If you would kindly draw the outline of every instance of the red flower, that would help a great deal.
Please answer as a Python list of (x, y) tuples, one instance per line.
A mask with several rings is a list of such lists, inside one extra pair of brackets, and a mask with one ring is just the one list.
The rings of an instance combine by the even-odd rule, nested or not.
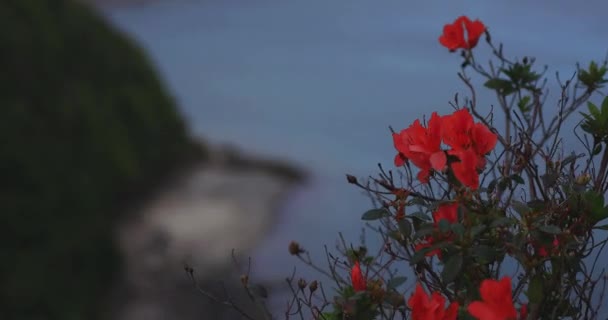
[(484, 280), (480, 287), (480, 293), (483, 301), (473, 301), (468, 307), (468, 312), (477, 319), (484, 320), (515, 320), (517, 317), (517, 312), (513, 304), (512, 297), (511, 279), (508, 277), (503, 277), (500, 281), (489, 279)]
[(525, 320), (527, 318), (528, 314), (527, 308), (527, 304), (523, 304), (520, 309), (520, 318), (521, 320)]
[(438, 226), (440, 220), (444, 219), (448, 221), (450, 224), (458, 222), (458, 203), (451, 203), (449, 204), (445, 204), (440, 206), (433, 214), (434, 226)]
[(468, 17), (464, 16), (460, 18), (462, 18), (464, 23), (465, 28), (467, 32), (467, 40), (468, 48), (470, 49), (474, 48), (477, 44), (479, 39), (486, 29), (485, 25), (479, 20), (471, 21)]
[(482, 169), (485, 165), (485, 155), (495, 147), (498, 138), (490, 129), (483, 124), (474, 122), (473, 117), (466, 108), (455, 111), (453, 114), (440, 117), (435, 111), (432, 115), (427, 128), (421, 125), (419, 120), (414, 121), (410, 126), (399, 133), (393, 133), (394, 148), (399, 152), (395, 158), (395, 166), (401, 166), (408, 160), (420, 169), (417, 178), (424, 183), (428, 182), (432, 170), (441, 171), (446, 168), (447, 161), (446, 152), (441, 149), (441, 142), (452, 148), (447, 153), (456, 157), (460, 160), (451, 164), (452, 171), (458, 180), (464, 185), (474, 190), (479, 187), (479, 175), (477, 171)]
[(395, 159), (395, 165), (399, 166), (403, 164), (406, 158), (420, 169), (418, 176), (419, 180), (424, 183), (428, 182), (431, 169), (438, 170), (442, 170), (445, 166), (447, 161), (445, 153), (441, 148), (441, 117), (434, 111), (428, 124), (428, 128), (423, 127), (418, 119), (407, 128), (403, 130), (398, 134), (393, 134), (393, 140), (395, 149), (399, 152)]
[(537, 249), (537, 252), (540, 257), (544, 257), (548, 256), (548, 253), (545, 247), (543, 246), (542, 246)]
[(542, 246), (537, 247), (537, 254), (541, 257), (547, 257), (549, 254), (550, 253), (546, 250), (549, 249), (555, 252), (555, 250), (559, 245), (559, 240), (555, 237), (552, 243), (552, 247), (549, 247), (541, 245)]
[(353, 288), (356, 292), (365, 291), (367, 287), (366, 280), (362, 273), (359, 262), (357, 260), (351, 270), (351, 279)]
[(442, 125), (441, 136), (444, 143), (452, 148), (448, 153), (458, 157), (460, 161), (452, 163), (451, 167), (457, 179), (464, 185), (473, 189), (477, 189), (479, 184), (478, 169), (482, 169), (485, 165), (485, 155), (491, 151), (495, 146), (498, 138), (488, 127), (483, 124), (474, 122), (473, 116), (469, 113), (468, 109), (463, 108), (454, 112), (453, 114), (442, 117)]
[(498, 139), (497, 135), (492, 132), (488, 127), (481, 123), (476, 123), (473, 128), (471, 136), (472, 141), (475, 152), (480, 156), (484, 156), (494, 149)]
[(462, 22), (459, 17), (453, 24), (446, 24), (443, 29), (443, 34), (439, 38), (440, 43), (451, 51), (455, 51), (457, 49), (466, 47), (466, 43), (464, 37), (464, 30)]
[(475, 154), (473, 150), (466, 150), (462, 151), (453, 151), (449, 152), (450, 154), (458, 157), (459, 161), (451, 164), (452, 171), (457, 179), (465, 186), (475, 190), (479, 187), (479, 175), (477, 169), (479, 161), (479, 157)]
[[(440, 206), (437, 211), (433, 212), (434, 225), (436, 229), (439, 224), (440, 220), (447, 220), (451, 224), (458, 222), (458, 203), (451, 203), (449, 204), (445, 204)], [(435, 240), (432, 236), (427, 236), (424, 242), (419, 243), (415, 246), (415, 250), (418, 251), (424, 248), (430, 247), (434, 244)], [(436, 249), (426, 253), (426, 257), (437, 255), (441, 258), (441, 249)], [(448, 234), (442, 236), (440, 240), (451, 240), (453, 236), (452, 234)]]
[(408, 305), (412, 309), (411, 320), (456, 320), (459, 304), (456, 302), (451, 303), (446, 310), (445, 305), (446, 300), (442, 295), (437, 292), (435, 292), (429, 297), (420, 284), (417, 284), (415, 292), (408, 301)]
[[(447, 24), (444, 26), (443, 33), (439, 38), (440, 43), (451, 51), (461, 48), (464, 49), (473, 49), (477, 44), (479, 39), (486, 29), (485, 25), (480, 20), (471, 21), (467, 16), (461, 16), (455, 20), (452, 24)], [(466, 29), (467, 36), (465, 40), (465, 31)]]
[[(415, 251), (418, 251), (428, 247), (431, 247), (434, 243), (435, 239), (431, 236), (427, 236), (424, 242), (419, 243), (415, 245)], [(433, 250), (426, 253), (425, 256), (427, 257), (431, 257), (437, 255), (440, 259), (441, 257), (441, 250), (438, 248)]]
[(455, 150), (464, 150), (469, 149), (472, 145), (471, 132), (475, 125), (473, 117), (466, 108), (458, 110), (451, 114), (442, 117), (442, 124), (441, 137), (444, 143)]

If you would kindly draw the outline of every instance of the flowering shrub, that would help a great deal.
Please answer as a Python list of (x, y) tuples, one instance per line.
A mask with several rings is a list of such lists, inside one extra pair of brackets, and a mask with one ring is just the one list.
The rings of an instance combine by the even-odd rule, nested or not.
[[(354, 248), (345, 244), (339, 249), (345, 259), (328, 254), (329, 272), (313, 264), (307, 252), (293, 241), (289, 248), (290, 253), (334, 279), (337, 295), (331, 299), (316, 280), (310, 284), (300, 279), (286, 314), (303, 314), (306, 306), (314, 319), (475, 319), (488, 320), (543, 319), (594, 319), (598, 317), (606, 282), (603, 270), (596, 270), (597, 260), (607, 240), (598, 240), (594, 229), (608, 230), (608, 226), (600, 224), (608, 215), (604, 200), (608, 182), (608, 96), (599, 107), (589, 100), (606, 82), (606, 60), (601, 66), (592, 61), (587, 69), (579, 67), (576, 76), (564, 82), (557, 77), (562, 92), (554, 116), (546, 109), (543, 73), (535, 71), (534, 58), (506, 59), (501, 45), (496, 48), (483, 22), (462, 16), (444, 27), (438, 42), (452, 52), (460, 50), (463, 61), (458, 75), (470, 91), (470, 97), (460, 102), (457, 95), (451, 104), (455, 111), (443, 115), (433, 112), (427, 121), (417, 120), (399, 132), (392, 130), (396, 170), (385, 170), (381, 165), (379, 175), (362, 184), (355, 176), (347, 175), (347, 181), (369, 192), (378, 207), (364, 213), (362, 219), (382, 236), (384, 246), (376, 255), (369, 255), (366, 246)], [(478, 106), (477, 95), (468, 74), (470, 70), (485, 79), (484, 87), (495, 93), (504, 119), (499, 128), (491, 108)], [(581, 112), (582, 120), (573, 131), (585, 152), (564, 154), (565, 144), (560, 136), (566, 119), (586, 103), (589, 112)], [(474, 52), (483, 34), (496, 61), (486, 69), (476, 61)], [(411, 267), (415, 276), (411, 281), (412, 294), (398, 289), (410, 280), (396, 274), (390, 267)], [(341, 275), (350, 272), (350, 279)]]

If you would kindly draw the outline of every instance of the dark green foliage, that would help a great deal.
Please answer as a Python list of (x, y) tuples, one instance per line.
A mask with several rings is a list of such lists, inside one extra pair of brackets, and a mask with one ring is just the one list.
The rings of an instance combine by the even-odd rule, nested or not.
[(120, 261), (111, 238), (111, 227), (121, 212), (121, 205), (140, 195), (141, 186), (147, 186), (174, 167), (194, 150), (174, 105), (142, 51), (100, 19), (97, 14), (80, 2), (63, 0), (1, 0), (0, 5), (0, 319), (96, 319), (99, 303), (110, 282), (119, 273)]

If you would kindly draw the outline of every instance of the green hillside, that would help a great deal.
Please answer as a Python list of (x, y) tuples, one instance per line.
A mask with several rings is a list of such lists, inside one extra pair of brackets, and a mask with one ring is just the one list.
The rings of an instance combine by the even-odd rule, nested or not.
[(96, 318), (101, 297), (107, 289), (109, 281), (120, 272), (120, 260), (111, 241), (111, 226), (121, 214), (120, 207), (145, 194), (142, 190), (149, 189), (173, 168), (195, 155), (202, 156), (201, 150), (191, 142), (174, 104), (142, 50), (106, 23), (91, 9), (77, 1), (57, 0), (1, 0), (0, 6), (0, 151), (0, 319), (54, 319), (63, 320)]

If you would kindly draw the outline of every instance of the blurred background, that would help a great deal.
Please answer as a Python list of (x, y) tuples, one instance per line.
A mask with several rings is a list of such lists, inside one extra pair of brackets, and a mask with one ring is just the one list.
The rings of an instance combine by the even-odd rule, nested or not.
[[(458, 77), (460, 58), (438, 44), (443, 25), (463, 14), (484, 20), (496, 42), (504, 42), (507, 57), (534, 56), (549, 67), (549, 91), (556, 93), (555, 71), (567, 78), (575, 71), (575, 63), (603, 59), (606, 54), (605, 1), (535, 1), (387, 1), (171, 0), (1, 0), (0, 5), (0, 197), (0, 319), (238, 319), (237, 315), (197, 294), (182, 269), (184, 262), (194, 267), (203, 284), (215, 291), (220, 280), (239, 279), (230, 260), (231, 248), (242, 258), (253, 256), (252, 275), (270, 288), (270, 307), (280, 319), (285, 305), (284, 279), (295, 266), (305, 280), (325, 280), (287, 254), (288, 241), (296, 240), (322, 263), (325, 243), (332, 249), (339, 234), (357, 244), (363, 226), (359, 217), (371, 204), (368, 198), (345, 181), (345, 172), (361, 177), (377, 173), (377, 162), (391, 168), (394, 152), (388, 126), (400, 129), (430, 112), (448, 113), (454, 93), (467, 94)], [(495, 101), (482, 91), (478, 104), (489, 108)], [(368, 231), (367, 243), (372, 248), (380, 242)], [(483, 41), (478, 49), (481, 57), (490, 57)]]

